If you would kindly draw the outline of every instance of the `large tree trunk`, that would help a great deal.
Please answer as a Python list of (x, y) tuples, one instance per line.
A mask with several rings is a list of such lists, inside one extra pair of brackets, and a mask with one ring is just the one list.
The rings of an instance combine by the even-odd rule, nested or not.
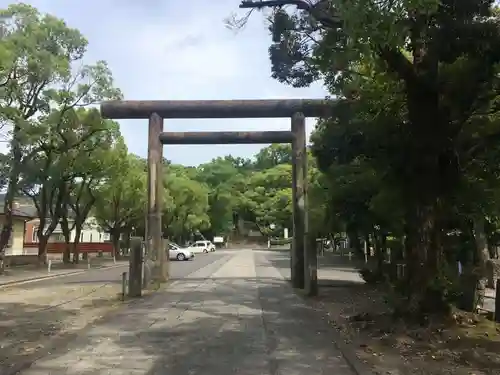
[(474, 260), (475, 258), (475, 263), (479, 269), (480, 275), (481, 277), (485, 277), (486, 269), (486, 263), (490, 258), (488, 243), (485, 231), (485, 217), (475, 217), (473, 220), (473, 225), (475, 245), (475, 253)]
[(75, 237), (73, 241), (73, 262), (78, 265), (80, 257), (79, 246), (82, 230), (83, 223), (75, 221)]
[(348, 224), (346, 230), (349, 241), (350, 247), (349, 245), (349, 250), (354, 249), (355, 254), (358, 255), (362, 254), (362, 250), (361, 243), (359, 236), (359, 232), (357, 227), (353, 224)]
[(64, 215), (61, 221), (61, 227), (65, 240), (65, 246), (66, 244), (63, 254), (63, 262), (66, 264), (70, 263), (71, 253), (71, 232), (69, 226), (68, 220), (67, 219)]
[(439, 107), (439, 95), (436, 82), (437, 72), (437, 59), (431, 47), (421, 40), (421, 25), (415, 24), (412, 29), (411, 43), (414, 57), (413, 73), (405, 79), (409, 125), (407, 134), (404, 138), (406, 149), (401, 178), (406, 180), (404, 191), (406, 206), (406, 234), (405, 247), (407, 256), (406, 263), (408, 294), (408, 308), (410, 312), (419, 314), (437, 311), (446, 308), (441, 291), (433, 286), (434, 279), (438, 277), (443, 257), (441, 222), (441, 198), (448, 196), (451, 190), (455, 188), (457, 176), (456, 162), (453, 151), (453, 145), (448, 132), (449, 123)]
[(46, 259), (45, 258), (47, 247), (48, 240), (48, 236), (44, 236), (44, 229), (46, 221), (45, 217), (40, 216), (39, 220), (39, 224), (37, 229), (38, 247), (38, 262), (40, 263), (44, 263)]
[(492, 243), (489, 239), (488, 241), (488, 247), (489, 259), (497, 259), (498, 257), (497, 247), (496, 247), (494, 243)]
[(125, 241), (125, 248), (129, 250), (127, 250), (129, 253), (131, 245), (131, 241), (132, 231), (129, 229), (127, 229), (124, 236)]
[(11, 236), (13, 224), (13, 211), (12, 213), (15, 197), (17, 192), (20, 167), (22, 160), (22, 153), (19, 140), (21, 129), (18, 125), (14, 125), (13, 134), (11, 142), (12, 164), (10, 168), (9, 177), (4, 203), (4, 220), (2, 230), (0, 234), (0, 273), (4, 273), (4, 266), (5, 250), (9, 242)]
[(54, 231), (58, 224), (58, 218), (52, 218), (52, 219), (49, 225), (46, 229), (44, 228), (45, 224), (45, 219), (40, 218), (39, 226), (37, 232), (39, 242), (38, 253), (39, 262), (46, 264), (47, 246), (50, 237)]
[(482, 216), (473, 218), (473, 228), (475, 244), (475, 250), (474, 261), (478, 282), (476, 283), (478, 300), (478, 304), (482, 305), (484, 301), (484, 297), (487, 273), (487, 263), (490, 259), (487, 237), (485, 231), (485, 218)]
[(380, 274), (384, 273), (384, 264), (385, 258), (387, 251), (387, 237), (385, 233), (374, 233), (373, 238), (375, 239), (374, 243), (376, 262), (376, 272)]
[(46, 236), (42, 235), (43, 236), (39, 236), (38, 249), (38, 263), (41, 264), (46, 264), (47, 260), (47, 253), (48, 237), (50, 236)]
[[(77, 198), (76, 201), (72, 206), (73, 211), (75, 215), (74, 226), (72, 227), (76, 230), (74, 242), (74, 255), (75, 259), (79, 259), (79, 253), (78, 244), (80, 243), (83, 226), (95, 202), (95, 198), (91, 192), (90, 181), (81, 188), (85, 188), (90, 196), (90, 200), (84, 204), (81, 203), (80, 194)], [(87, 259), (89, 253), (83, 253), (84, 259)], [(83, 189), (79, 192), (82, 193)]]
[(433, 236), (435, 229), (435, 213), (433, 207), (422, 207), (416, 204), (414, 209), (407, 213), (406, 228), (405, 251), (407, 255), (406, 260), (407, 305), (405, 307), (409, 313), (418, 315), (428, 312), (427, 310), (435, 304), (430, 301), (428, 295), (430, 283), (434, 276), (433, 272), (428, 266), (429, 253), (435, 250), (433, 247)]
[[(464, 227), (468, 239), (467, 244), (469, 245), (467, 249), (465, 266), (460, 277), (462, 296), (459, 302), (459, 307), (470, 312), (474, 312), (477, 306), (482, 304), (483, 300), (484, 282), (482, 282), (482, 274), (481, 265), (483, 258), (480, 249), (483, 245), (483, 241), (481, 231), (481, 219), (477, 221), (466, 220), (467, 225)], [(476, 236), (476, 230), (478, 231)]]
[(120, 253), (120, 233), (118, 230), (114, 229), (113, 229), (110, 234), (111, 236), (113, 247), (113, 252), (112, 256), (116, 258)]
[(366, 256), (368, 257), (371, 255), (370, 250), (371, 246), (372, 248), (372, 243), (369, 232), (364, 235), (364, 244), (363, 253), (364, 255), (366, 251)]

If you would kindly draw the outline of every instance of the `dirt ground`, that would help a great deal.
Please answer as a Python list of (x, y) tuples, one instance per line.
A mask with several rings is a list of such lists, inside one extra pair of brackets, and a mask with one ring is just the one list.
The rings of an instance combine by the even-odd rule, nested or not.
[(456, 311), (448, 322), (429, 322), (427, 327), (406, 324), (395, 320), (389, 312), (383, 293), (370, 285), (359, 284), (327, 286), (320, 287), (320, 296), (310, 301), (314, 306), (325, 314), (332, 325), (338, 329), (347, 342), (355, 348), (356, 354), (363, 362), (373, 369), (374, 374), (396, 375), (417, 374), (437, 374), (472, 375), (500, 374), (500, 326), (481, 317)]
[(25, 287), (5, 287), (0, 294), (0, 373), (8, 373), (9, 369), (27, 360), (27, 358), (45, 349), (52, 347), (54, 341), (65, 335), (76, 332), (100, 318), (109, 311), (122, 303), (119, 298), (120, 284), (89, 283), (84, 285), (55, 285), (34, 287), (30, 284)]

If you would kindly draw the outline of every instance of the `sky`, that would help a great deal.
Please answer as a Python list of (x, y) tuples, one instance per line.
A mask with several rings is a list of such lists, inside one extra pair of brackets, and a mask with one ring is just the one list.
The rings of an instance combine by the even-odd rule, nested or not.
[[(308, 88), (296, 89), (279, 83), (271, 78), (271, 69), (268, 53), (270, 39), (263, 15), (255, 12), (244, 29), (236, 32), (225, 27), (224, 19), (236, 12), (244, 14), (238, 7), (240, 0), (106, 0), (99, 1), (36, 0), (23, 2), (36, 6), (41, 12), (49, 13), (64, 19), (70, 27), (78, 28), (89, 41), (85, 62), (90, 63), (100, 60), (107, 60), (118, 86), (123, 92), (126, 100), (194, 100), (323, 98), (328, 94), (320, 84)], [(223, 131), (290, 130), (290, 119), (245, 119), (175, 120), (167, 119), (164, 131)], [(164, 157), (175, 163), (187, 165), (196, 165), (207, 162), (216, 157), (229, 154), (242, 157), (251, 157), (264, 145), (169, 145), (164, 147)], [(120, 128), (130, 152), (146, 157), (147, 153), (147, 122), (143, 120), (120, 120)], [(313, 129), (315, 119), (307, 119), (308, 134)], [(2, 9), (14, 1), (0, 0)]]

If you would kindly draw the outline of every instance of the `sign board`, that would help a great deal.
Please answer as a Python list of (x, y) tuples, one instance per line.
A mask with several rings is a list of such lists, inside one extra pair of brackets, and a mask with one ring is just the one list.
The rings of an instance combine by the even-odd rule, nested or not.
[(213, 243), (215, 244), (219, 244), (224, 243), (224, 238), (221, 236), (215, 236), (213, 239)]

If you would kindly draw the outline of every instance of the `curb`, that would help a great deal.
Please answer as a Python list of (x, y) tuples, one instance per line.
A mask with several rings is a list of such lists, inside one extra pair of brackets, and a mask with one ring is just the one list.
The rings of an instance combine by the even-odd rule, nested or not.
[(47, 279), (60, 277), (73, 275), (78, 274), (85, 272), (86, 271), (71, 271), (73, 272), (69, 272), (57, 275), (51, 275), (41, 276), (29, 278), (18, 280), (6, 282), (0, 284), (0, 289), (6, 287), (18, 284), (21, 284), (31, 282), (39, 281)]
[(123, 265), (114, 264), (110, 266), (100, 266), (88, 269), (83, 269), (56, 274), (42, 276), (32, 277), (24, 279), (0, 283), (0, 289), (11, 286), (19, 285), (24, 284), (51, 279), (75, 275), (82, 274), (90, 270), (109, 269), (115, 268), (123, 266)]

